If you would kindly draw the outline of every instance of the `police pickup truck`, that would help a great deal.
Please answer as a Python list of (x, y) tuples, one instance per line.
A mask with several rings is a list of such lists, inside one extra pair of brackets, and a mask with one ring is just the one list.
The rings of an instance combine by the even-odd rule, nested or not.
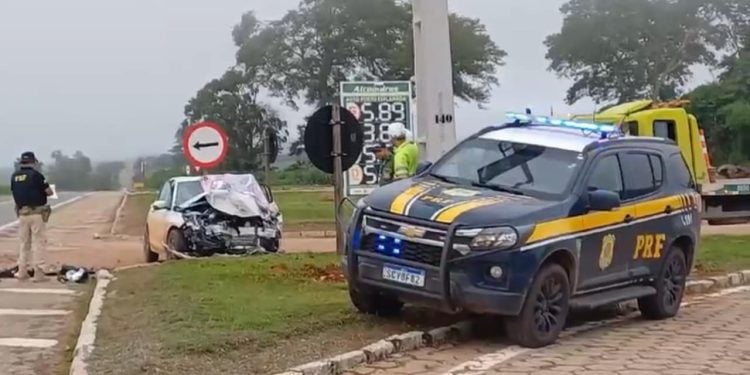
[(405, 301), (446, 311), (496, 315), (504, 317), (507, 333), (517, 343), (526, 347), (540, 347), (555, 342), (564, 326), (570, 308), (594, 308), (637, 298), (641, 314), (652, 319), (672, 318), (678, 311), (700, 236), (700, 196), (679, 148), (670, 139), (625, 136), (614, 126), (511, 113), (507, 124), (489, 127), (466, 139), (432, 165), (426, 165), (415, 177), (379, 188), (360, 201), (349, 226), (344, 262), (352, 303), (363, 313), (383, 315), (399, 313)]

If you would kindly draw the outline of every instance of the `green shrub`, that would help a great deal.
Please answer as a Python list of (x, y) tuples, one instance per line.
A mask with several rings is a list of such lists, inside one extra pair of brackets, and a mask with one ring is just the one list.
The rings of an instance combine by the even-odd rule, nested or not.
[(9, 195), (11, 194), (10, 187), (8, 186), (0, 185), (0, 195)]

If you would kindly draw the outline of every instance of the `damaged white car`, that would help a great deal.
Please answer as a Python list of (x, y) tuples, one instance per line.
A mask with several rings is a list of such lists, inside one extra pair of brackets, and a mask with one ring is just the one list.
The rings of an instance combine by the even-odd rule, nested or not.
[(173, 259), (175, 254), (170, 249), (189, 256), (208, 256), (216, 254), (228, 254), (237, 255), (261, 252), (275, 252), (279, 250), (282, 228), (282, 216), (269, 188), (261, 184), (250, 174), (225, 174), (172, 178), (163, 185), (156, 200), (151, 206), (147, 217), (144, 238), (144, 255), (147, 262), (157, 262), (160, 254), (166, 259)]

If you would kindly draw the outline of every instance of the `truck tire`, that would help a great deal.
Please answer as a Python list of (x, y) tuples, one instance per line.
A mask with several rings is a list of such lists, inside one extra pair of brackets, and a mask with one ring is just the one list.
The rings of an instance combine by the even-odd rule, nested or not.
[(530, 288), (519, 316), (505, 318), (505, 329), (509, 336), (516, 344), (529, 348), (538, 348), (554, 343), (565, 326), (569, 308), (570, 286), (567, 273), (559, 264), (548, 264), (538, 272)]
[(355, 288), (350, 283), (348, 287), (350, 299), (355, 308), (360, 312), (366, 314), (384, 317), (395, 316), (401, 312), (404, 304), (396, 298), (394, 297), (375, 292), (365, 290), (361, 288)]
[[(182, 231), (178, 229), (173, 229), (169, 231), (167, 239), (167, 246), (181, 253), (185, 253), (187, 249), (186, 241), (184, 235)], [(177, 257), (167, 250), (165, 250), (167, 260), (177, 259)]]
[(143, 243), (143, 247), (144, 259), (146, 263), (153, 263), (159, 261), (159, 255), (151, 249), (149, 238), (149, 232), (147, 227), (144, 233)]
[(638, 299), (638, 305), (642, 315), (648, 319), (658, 320), (672, 317), (676, 315), (679, 309), (685, 289), (688, 271), (685, 255), (681, 248), (673, 245), (669, 250), (662, 268), (655, 281), (654, 286), (657, 290), (657, 294), (651, 296)]

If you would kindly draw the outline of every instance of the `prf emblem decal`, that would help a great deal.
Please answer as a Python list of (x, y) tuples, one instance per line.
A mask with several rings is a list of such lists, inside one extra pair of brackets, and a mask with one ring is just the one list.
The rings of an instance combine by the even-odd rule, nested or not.
[(479, 193), (478, 191), (466, 189), (456, 188), (452, 188), (454, 189), (447, 189), (442, 192), (445, 196), (446, 195), (454, 197), (472, 197), (478, 195)]
[(602, 246), (599, 261), (599, 269), (604, 270), (612, 264), (614, 252), (614, 247), (616, 238), (613, 234), (609, 234), (604, 236), (602, 240)]

